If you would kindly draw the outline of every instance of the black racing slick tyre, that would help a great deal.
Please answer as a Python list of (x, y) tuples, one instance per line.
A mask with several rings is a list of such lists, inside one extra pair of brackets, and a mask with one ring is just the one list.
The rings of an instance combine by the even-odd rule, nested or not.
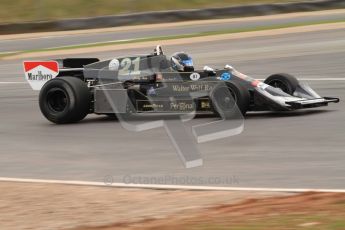
[(276, 88), (278, 88), (282, 90), (284, 92), (290, 95), (293, 95), (299, 84), (297, 78), (289, 74), (279, 73), (281, 74), (275, 74), (268, 77), (264, 82), (265, 83)]
[(249, 91), (245, 87), (240, 84), (236, 82), (226, 82), (226, 84), (218, 86), (214, 88), (211, 94), (211, 98), (213, 110), (216, 116), (221, 116), (222, 113), (227, 119), (238, 118), (238, 111), (240, 111), (242, 115), (245, 115), (248, 110), (250, 101), (250, 95)]
[(40, 109), (43, 115), (50, 121), (57, 124), (74, 123), (79, 121), (83, 119), (88, 114), (90, 110), (91, 94), (86, 84), (81, 80), (77, 78), (73, 77), (58, 77), (47, 82), (43, 87), (40, 92), (39, 99), (39, 103)]

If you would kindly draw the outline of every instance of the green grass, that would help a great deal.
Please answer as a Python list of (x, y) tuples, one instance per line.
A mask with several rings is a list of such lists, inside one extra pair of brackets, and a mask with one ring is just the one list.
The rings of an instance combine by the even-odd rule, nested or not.
[(203, 36), (218, 35), (235, 33), (255, 31), (271, 30), (272, 29), (286, 28), (302, 26), (318, 24), (345, 22), (345, 18), (344, 20), (322, 21), (310, 23), (290, 23), (278, 25), (269, 26), (255, 27), (251, 27), (239, 29), (234, 29), (214, 31), (190, 34), (171, 36), (152, 37), (125, 41), (115, 41), (96, 43), (78, 45), (61, 47), (42, 49), (27, 50), (19, 52), (13, 53), (0, 53), (0, 59), (6, 57), (24, 53), (32, 53), (49, 51), (68, 50), (80, 48), (100, 47), (102, 46), (115, 45), (135, 43), (142, 42), (154, 41), (163, 40), (168, 40), (184, 38), (203, 37)]
[(17, 22), (71, 18), (119, 14), (137, 12), (180, 9), (202, 8), (213, 7), (220, 7), (243, 4), (286, 2), (291, 2), (302, 1), (300, 0), (211, 0), (160, 0), (160, 1), (144, 0), (65, 0), (0, 0), (0, 23)]

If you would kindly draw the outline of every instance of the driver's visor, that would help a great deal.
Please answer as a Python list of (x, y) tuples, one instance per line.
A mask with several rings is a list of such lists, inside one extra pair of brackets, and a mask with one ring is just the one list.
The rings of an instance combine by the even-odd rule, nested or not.
[(192, 59), (187, 59), (189, 60), (183, 60), (182, 63), (186, 66), (193, 66), (193, 63)]

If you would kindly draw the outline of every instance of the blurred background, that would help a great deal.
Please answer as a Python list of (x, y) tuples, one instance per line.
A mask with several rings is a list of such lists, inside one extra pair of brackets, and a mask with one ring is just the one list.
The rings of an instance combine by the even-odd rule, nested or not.
[(36, 21), (62, 19), (69, 18), (98, 16), (109, 15), (123, 14), (139, 12), (165, 10), (188, 9), (194, 9), (214, 7), (222, 7), (226, 6), (250, 4), (265, 3), (272, 3), (295, 2), (298, 0), (211, 0), (191, 0), (187, 1), (183, 0), (162, 0), (158, 1), (146, 0), (99, 0), (97, 1), (83, 0), (20, 0), (14, 1), (10, 0), (2, 0), (0, 3), (0, 23)]

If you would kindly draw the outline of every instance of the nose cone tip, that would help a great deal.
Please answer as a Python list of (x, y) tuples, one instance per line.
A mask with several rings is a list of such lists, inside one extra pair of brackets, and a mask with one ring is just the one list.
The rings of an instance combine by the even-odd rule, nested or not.
[(225, 69), (231, 70), (235, 69), (230, 65), (227, 65), (226, 64)]

